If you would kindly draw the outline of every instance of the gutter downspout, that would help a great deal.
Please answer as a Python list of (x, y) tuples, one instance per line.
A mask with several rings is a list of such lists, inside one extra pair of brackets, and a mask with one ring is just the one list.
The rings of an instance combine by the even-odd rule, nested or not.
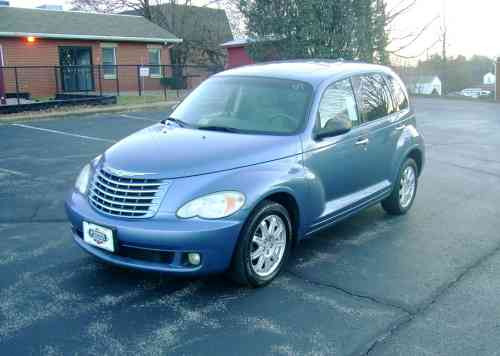
[(498, 59), (497, 57), (495, 73), (496, 77), (495, 90), (495, 98), (497, 102), (500, 102), (500, 56)]
[(6, 100), (5, 85), (3, 72), (4, 62), (3, 49), (1, 45), (0, 46), (0, 105), (6, 105)]

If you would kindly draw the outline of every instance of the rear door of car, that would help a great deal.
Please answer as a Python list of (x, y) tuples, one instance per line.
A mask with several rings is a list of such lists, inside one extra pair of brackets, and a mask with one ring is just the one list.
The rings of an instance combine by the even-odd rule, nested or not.
[(401, 135), (405, 133), (406, 129), (410, 126), (415, 126), (416, 124), (415, 113), (410, 109), (408, 95), (402, 81), (397, 77), (391, 74), (386, 74), (385, 78), (393, 100), (394, 112), (389, 116), (390, 126), (390, 149), (392, 153), (392, 160), (391, 177), (395, 177), (399, 168), (399, 164), (402, 157), (399, 157), (401, 148), (398, 144), (400, 141)]
[(366, 153), (364, 157), (363, 165), (362, 186), (373, 193), (365, 198), (370, 199), (384, 191), (387, 191), (390, 187), (390, 175), (394, 146), (392, 134), (393, 130), (392, 126), (395, 109), (390, 92), (383, 74), (377, 73), (371, 73), (369, 74), (364, 74), (353, 77), (353, 84), (357, 99), (360, 114), (363, 124), (359, 127), (363, 131), (367, 141), (365, 145)]

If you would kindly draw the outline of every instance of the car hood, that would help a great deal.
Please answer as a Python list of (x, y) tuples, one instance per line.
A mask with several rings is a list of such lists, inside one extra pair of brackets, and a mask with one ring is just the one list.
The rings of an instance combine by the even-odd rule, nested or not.
[(102, 166), (129, 173), (146, 173), (152, 178), (177, 178), (205, 174), (254, 165), (295, 155), (300, 153), (300, 140), (298, 136), (251, 135), (191, 129), (158, 124), (139, 131), (118, 142), (107, 150), (103, 156)]

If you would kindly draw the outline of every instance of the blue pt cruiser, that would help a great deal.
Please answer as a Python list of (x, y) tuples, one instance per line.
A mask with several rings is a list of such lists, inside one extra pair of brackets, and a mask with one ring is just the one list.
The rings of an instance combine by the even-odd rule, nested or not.
[(265, 285), (278, 275), (295, 245), (301, 240), (379, 201), (389, 214), (404, 214), (412, 207), (425, 158), (423, 138), (417, 129), (415, 117), (404, 85), (395, 73), (386, 67), (359, 63), (316, 61), (289, 61), (252, 65), (222, 72), (208, 79), (179, 104), (169, 117), (120, 141), (83, 168), (66, 203), (67, 213), (73, 227), (74, 240), (82, 249), (103, 260), (120, 266), (185, 275), (192, 275), (226, 271), (238, 282), (253, 286)]

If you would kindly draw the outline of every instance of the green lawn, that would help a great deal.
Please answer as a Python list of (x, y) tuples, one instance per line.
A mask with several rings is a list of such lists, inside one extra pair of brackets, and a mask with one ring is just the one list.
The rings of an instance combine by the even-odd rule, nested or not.
[(131, 105), (144, 104), (165, 101), (165, 98), (162, 96), (146, 95), (148, 96), (125, 96), (119, 95), (121, 96), (117, 96), (117, 104), (120, 105)]
[(44, 101), (49, 101), (54, 99), (54, 96), (35, 96), (31, 98), (31, 100), (39, 102)]
[(136, 95), (121, 95), (117, 96), (117, 105), (132, 105), (152, 103), (164, 101), (177, 101), (181, 99), (186, 93), (186, 92), (182, 90), (178, 92), (174, 90), (169, 90), (166, 94), (166, 99), (163, 94), (157, 95), (144, 95), (140, 96)]

